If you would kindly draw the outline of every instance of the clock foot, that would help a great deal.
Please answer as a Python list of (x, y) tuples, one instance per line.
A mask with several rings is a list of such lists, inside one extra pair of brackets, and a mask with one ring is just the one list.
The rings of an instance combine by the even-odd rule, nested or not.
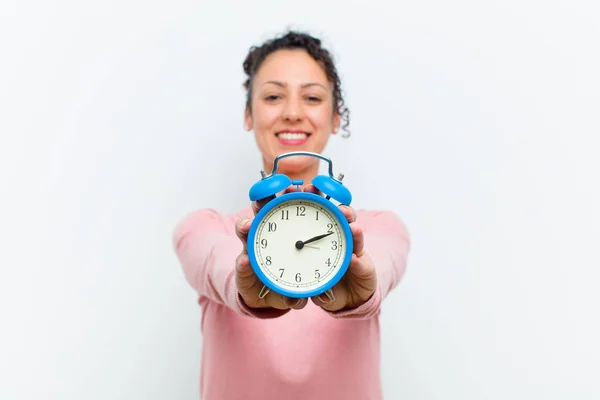
[(267, 285), (263, 285), (263, 286), (260, 292), (259, 293), (259, 298), (262, 299), (270, 292), (270, 289), (265, 286)]
[(325, 292), (325, 293), (331, 302), (335, 301), (335, 298), (331, 289), (330, 289)]

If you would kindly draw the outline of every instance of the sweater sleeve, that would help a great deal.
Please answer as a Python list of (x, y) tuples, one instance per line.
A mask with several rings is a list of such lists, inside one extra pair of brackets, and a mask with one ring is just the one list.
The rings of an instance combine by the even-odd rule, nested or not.
[(236, 260), (243, 249), (243, 244), (234, 232), (234, 222), (212, 209), (202, 209), (188, 215), (178, 223), (173, 232), (172, 237), (173, 248), (182, 268), (185, 278), (200, 298), (204, 297), (212, 301), (225, 306), (237, 313), (246, 316), (256, 318), (274, 318), (282, 315), (290, 310), (264, 309), (251, 309), (243, 301), (239, 294), (235, 280), (235, 268)]
[(405, 272), (407, 265), (407, 260), (410, 249), (410, 236), (403, 221), (392, 211), (371, 211), (357, 214), (357, 221), (363, 229), (365, 244), (365, 251), (370, 254), (376, 269), (378, 285), (374, 294), (367, 301), (357, 308), (332, 312), (327, 312), (334, 318), (368, 319), (379, 314), (383, 300), (399, 283)]

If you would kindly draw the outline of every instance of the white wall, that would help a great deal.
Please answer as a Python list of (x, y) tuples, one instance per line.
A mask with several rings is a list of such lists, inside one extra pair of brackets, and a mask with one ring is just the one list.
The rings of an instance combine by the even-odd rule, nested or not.
[(3, 2), (0, 11), (0, 162), (2, 174), (0, 307), (2, 318), (0, 350), (0, 399), (197, 399), (200, 348), (199, 309), (170, 248), (172, 226), (189, 210), (209, 206), (231, 211), (247, 205), (247, 189), (259, 178), (260, 162), (252, 137), (242, 130), (242, 62), (249, 47), (289, 26), (308, 29), (322, 37), (338, 57), (348, 104), (352, 112), (352, 139), (334, 138), (327, 151), (354, 194), (356, 207), (394, 209), (405, 220), (413, 236), (413, 248), (404, 281), (386, 301), (382, 317), (384, 387), (386, 399), (599, 399), (600, 337), (598, 280), (600, 227), (598, 170), (600, 67), (598, 6), (592, 1), (528, 1), (310, 2), (146, 2), (129, 0), (91, 5), (86, 2)]

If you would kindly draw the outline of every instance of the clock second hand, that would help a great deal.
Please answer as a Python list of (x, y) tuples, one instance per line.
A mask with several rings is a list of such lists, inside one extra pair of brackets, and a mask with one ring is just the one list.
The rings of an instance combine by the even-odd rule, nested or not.
[(321, 248), (311, 245), (305, 245), (302, 247), (305, 247), (319, 250)]

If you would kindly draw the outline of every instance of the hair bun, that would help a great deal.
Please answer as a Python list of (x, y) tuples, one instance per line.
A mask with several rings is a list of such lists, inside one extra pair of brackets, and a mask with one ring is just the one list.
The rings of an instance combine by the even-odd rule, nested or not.
[(243, 67), (244, 71), (248, 76), (252, 76), (253, 74), (253, 68), (255, 64), (255, 57), (258, 50), (257, 46), (252, 46), (254, 47), (251, 47), (247, 56), (245, 60), (244, 59)]

